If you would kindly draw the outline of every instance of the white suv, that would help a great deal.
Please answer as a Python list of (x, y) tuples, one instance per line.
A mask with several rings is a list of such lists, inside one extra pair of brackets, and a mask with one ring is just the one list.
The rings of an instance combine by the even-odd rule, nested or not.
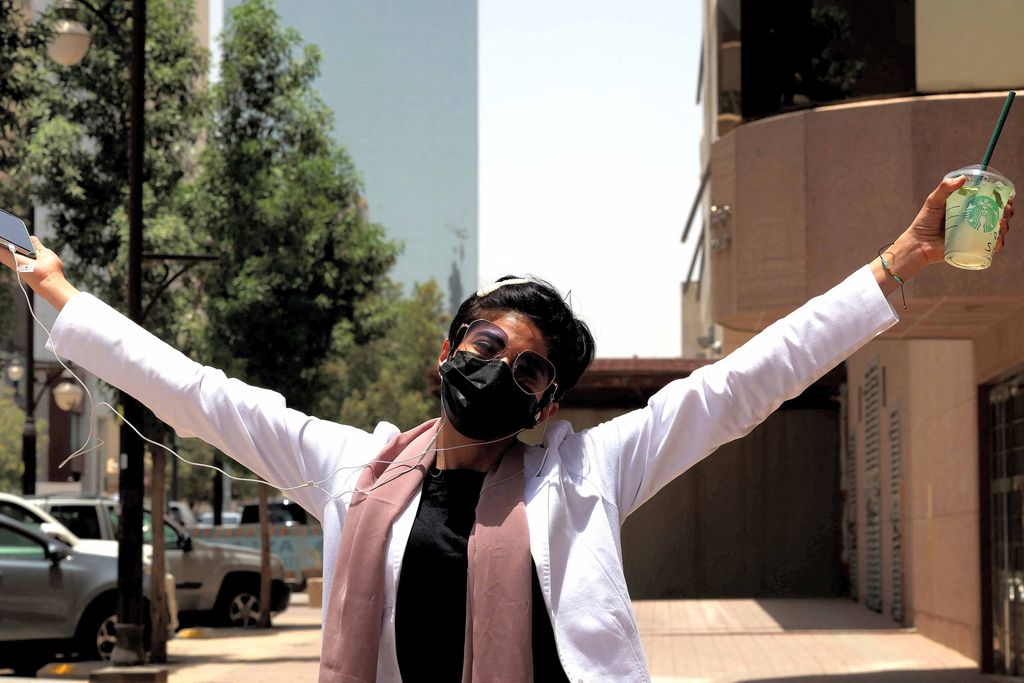
[[(0, 668), (12, 668), (16, 675), (34, 676), (39, 668), (59, 655), (87, 659), (108, 659), (116, 642), (117, 582), (117, 557), (115, 544), (100, 545), (81, 542), (69, 545), (5, 515), (0, 514), (0, 659)], [(144, 594), (149, 595), (149, 571), (143, 577)], [(148, 622), (145, 637), (149, 640)]]
[[(81, 557), (98, 557), (114, 558), (113, 573), (115, 584), (117, 575), (116, 560), (119, 551), (117, 541), (94, 539), (80, 539), (48, 513), (22, 497), (0, 492), (0, 515), (26, 526), (36, 534), (59, 541), (70, 548)], [(65, 655), (74, 650), (84, 657), (109, 658), (116, 639), (116, 612), (110, 612), (100, 623), (80, 624), (78, 630), (78, 640), (65, 643), (61, 653)], [(179, 628), (175, 583), (173, 576), (169, 573), (164, 575), (168, 610), (168, 628), (171, 635)], [(3, 592), (13, 593), (15, 589), (10, 583), (4, 584), (2, 571), (0, 571), (0, 631), (11, 624), (4, 623), (6, 601)], [(144, 555), (143, 566), (147, 579), (150, 572), (150, 562), (148, 556)], [(88, 637), (93, 644), (83, 650), (81, 639)], [(56, 638), (59, 628), (49, 630), (49, 640)], [(100, 568), (105, 569), (108, 562), (100, 559)], [(67, 614), (74, 614), (74, 609), (65, 605)], [(109, 577), (101, 575), (101, 581), (106, 581)], [(25, 566), (19, 565), (20, 570), (27, 570)], [(110, 603), (109, 598), (100, 601)], [(92, 608), (92, 612), (103, 609)]]
[[(258, 550), (223, 544), (211, 543), (192, 538), (188, 532), (166, 518), (164, 532), (167, 569), (175, 578), (180, 622), (184, 625), (203, 623), (237, 626), (255, 626), (259, 619), (260, 569), (260, 554)], [(106, 498), (51, 496), (32, 498), (34, 503), (48, 512), (78, 536), (84, 538), (116, 539), (120, 508), (116, 501)], [(290, 600), (290, 588), (285, 581), (284, 565), (279, 558), (271, 556), (271, 612), (280, 612), (286, 609)], [(143, 541), (148, 542), (152, 539), (152, 520), (147, 510), (144, 514)]]

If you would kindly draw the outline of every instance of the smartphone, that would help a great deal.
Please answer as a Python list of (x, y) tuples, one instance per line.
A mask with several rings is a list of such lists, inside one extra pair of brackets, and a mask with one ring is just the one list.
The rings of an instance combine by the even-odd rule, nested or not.
[(0, 209), (0, 247), (5, 248), (12, 244), (17, 252), (30, 258), (36, 258), (36, 253), (30, 240), (28, 230), (23, 220), (8, 212)]

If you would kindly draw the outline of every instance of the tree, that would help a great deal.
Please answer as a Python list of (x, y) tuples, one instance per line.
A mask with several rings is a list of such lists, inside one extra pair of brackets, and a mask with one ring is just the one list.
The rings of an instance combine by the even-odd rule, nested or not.
[(313, 46), (302, 47), (298, 33), (278, 27), (278, 18), (267, 0), (249, 0), (230, 11), (222, 38), (221, 80), (212, 90), (212, 121), (201, 163), (202, 171), (189, 196), (190, 223), (206, 225), (220, 261), (206, 281), (208, 326), (206, 356), (233, 375), (283, 393), (296, 408), (310, 410), (325, 389), (322, 370), (329, 352), (372, 337), (378, 317), (372, 307), (398, 250), (378, 226), (367, 223), (361, 209), (360, 182), (350, 158), (330, 137), (332, 115), (311, 87), (319, 68), (319, 51)]
[[(0, 491), (20, 491), (23, 465), (22, 456), (22, 436), (25, 419), (25, 413), (15, 404), (13, 387), (0, 384)], [(46, 438), (38, 440), (37, 447), (38, 452), (46, 452)], [(42, 433), (46, 433), (46, 422), (40, 419), (36, 424)]]
[(53, 87), (48, 81), (38, 77), (50, 32), (49, 23), (28, 21), (18, 0), (0, 0), (0, 182), (0, 206), (28, 219), (29, 200), (26, 174), (21, 172), (30, 132), (46, 112), (40, 99)]
[[(48, 23), (28, 21), (18, 0), (0, 0), (0, 207), (24, 219), (31, 226), (31, 202), (27, 180), (29, 176), (21, 170), (30, 133), (45, 111), (40, 105), (41, 97), (50, 86), (50, 82), (36, 76), (50, 33)], [(0, 287), (0, 330), (10, 330), (13, 288)]]
[[(115, 306), (126, 302), (128, 161), (130, 90), (130, 2), (110, 0), (101, 3), (79, 0), (79, 19), (91, 32), (91, 46), (80, 64), (64, 68), (43, 57), (38, 59), (33, 79), (52, 82), (55, 86), (37, 97), (37, 106), (47, 111), (30, 137), (24, 169), (36, 200), (50, 208), (54, 247), (61, 251), (78, 280)], [(144, 252), (193, 253), (203, 248), (207, 235), (181, 219), (179, 186), (194, 173), (195, 142), (200, 133), (205, 109), (203, 86), (208, 58), (194, 36), (194, 0), (153, 0), (147, 4), (145, 157), (144, 216)], [(143, 299), (147, 327), (161, 336), (186, 347), (191, 327), (179, 325), (195, 307), (200, 282), (179, 278), (180, 265), (162, 264), (144, 268)]]
[(22, 468), (21, 449), (21, 439), (24, 422), (24, 414), (16, 405), (13, 399), (13, 390), (9, 387), (0, 385), (0, 491), (20, 491), (20, 484)]
[(443, 303), (443, 293), (434, 281), (415, 286), (411, 298), (397, 298), (393, 289), (389, 304), (393, 309), (393, 326), (383, 335), (367, 344), (350, 349), (345, 355), (332, 358), (325, 371), (336, 390), (322, 402), (321, 414), (332, 415), (341, 423), (372, 430), (378, 422), (386, 420), (406, 430), (438, 414), (438, 398), (432, 394), (430, 378), (436, 371), (437, 358), (446, 334), (447, 317)]

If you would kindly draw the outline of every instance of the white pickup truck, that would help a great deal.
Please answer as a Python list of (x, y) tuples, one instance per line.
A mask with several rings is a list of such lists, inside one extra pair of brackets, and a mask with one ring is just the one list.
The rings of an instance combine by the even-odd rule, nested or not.
[[(180, 621), (182, 625), (202, 623), (237, 626), (257, 625), (259, 619), (260, 555), (258, 550), (197, 540), (170, 520), (165, 519), (164, 533), (167, 569), (175, 578)], [(34, 503), (48, 512), (80, 538), (116, 539), (120, 508), (117, 502), (108, 498), (46, 496), (31, 498)], [(284, 565), (279, 558), (271, 556), (271, 612), (280, 612), (286, 609), (290, 600), (291, 589), (285, 581)], [(143, 529), (144, 541), (148, 543), (152, 538), (152, 519), (147, 509), (144, 513)]]

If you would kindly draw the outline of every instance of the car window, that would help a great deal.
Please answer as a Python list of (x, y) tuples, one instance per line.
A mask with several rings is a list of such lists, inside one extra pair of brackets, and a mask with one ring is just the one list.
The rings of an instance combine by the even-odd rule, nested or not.
[(113, 529), (115, 534), (117, 534), (119, 529), (119, 521), (118, 510), (114, 504), (106, 504), (105, 507), (110, 523), (110, 528)]
[(102, 532), (97, 514), (97, 508), (93, 505), (56, 504), (51, 506), (50, 514), (58, 520), (74, 534), (80, 538), (87, 539), (102, 539)]
[(34, 528), (39, 528), (43, 521), (39, 516), (26, 509), (19, 505), (14, 504), (8, 501), (0, 501), (0, 515), (4, 515)]
[(45, 560), (45, 550), (43, 546), (33, 539), (6, 527), (0, 527), (0, 559), (13, 560)]
[(292, 522), (299, 524), (307, 524), (307, 519), (306, 514), (304, 509), (297, 505), (293, 505), (283, 506), (283, 505), (272, 507), (270, 511), (271, 523), (276, 524)]
[[(181, 545), (181, 539), (176, 529), (165, 521), (164, 528), (164, 539), (165, 547), (172, 548), (179, 548)], [(144, 510), (143, 517), (143, 542), (152, 544), (153, 536), (153, 520), (150, 512)]]
[[(270, 503), (268, 507), (268, 520), (270, 524), (277, 525), (292, 523), (297, 524), (307, 524), (308, 520), (304, 509), (295, 504), (283, 505), (279, 503)], [(241, 518), (241, 524), (255, 524), (259, 522), (259, 514), (258, 505), (251, 504), (244, 507)]]
[(259, 522), (259, 513), (257, 505), (246, 505), (243, 509), (241, 517), (241, 524), (254, 524)]

